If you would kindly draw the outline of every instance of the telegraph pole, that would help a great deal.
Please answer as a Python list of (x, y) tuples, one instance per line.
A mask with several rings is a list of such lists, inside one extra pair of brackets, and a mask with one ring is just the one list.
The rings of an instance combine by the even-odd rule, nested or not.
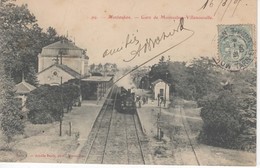
[(60, 59), (60, 63), (62, 66), (63, 63), (63, 59), (62, 61), (63, 57), (63, 54), (65, 49), (60, 49), (59, 51)]
[(62, 136), (62, 123), (64, 111), (63, 110), (63, 90), (62, 85), (63, 81), (62, 83), (62, 76), (61, 79), (61, 86), (60, 84), (61, 90), (61, 108), (60, 121), (60, 134), (58, 135)]
[[(82, 77), (83, 78), (82, 74), (80, 78), (79, 81), (79, 100), (78, 105), (80, 108), (81, 105), (82, 99), (82, 95), (81, 82)], [(82, 73), (82, 71), (80, 71), (81, 75)]]
[(166, 76), (165, 83), (165, 94), (164, 98), (165, 96), (164, 101), (164, 108), (166, 104), (166, 90), (167, 86), (166, 88), (167, 83), (166, 82), (167, 82), (167, 78), (168, 72), (166, 72)]
[(161, 120), (160, 122), (161, 114), (161, 103), (163, 102), (159, 102), (159, 112), (157, 118), (157, 137), (160, 142), (161, 140), (161, 131), (160, 124)]

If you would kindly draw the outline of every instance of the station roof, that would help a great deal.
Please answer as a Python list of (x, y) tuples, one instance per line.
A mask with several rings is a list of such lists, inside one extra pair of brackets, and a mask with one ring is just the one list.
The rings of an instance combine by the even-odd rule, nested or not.
[(85, 79), (82, 79), (82, 81), (97, 82), (107, 82), (111, 80), (113, 78), (110, 76), (91, 76)]
[(158, 83), (161, 82), (168, 84), (170, 83), (163, 81), (165, 80), (159, 79), (156, 80), (150, 84), (155, 85)]
[(36, 87), (24, 81), (22, 81), (22, 82), (14, 86), (16, 87), (14, 88), (17, 94), (25, 94), (30, 92), (35, 89), (36, 89)]
[(43, 47), (43, 49), (63, 49), (78, 50), (82, 50), (82, 49), (76, 46), (73, 42), (66, 40), (60, 40), (62, 41), (58, 41), (47, 46)]
[(64, 71), (69, 74), (75, 78), (79, 78), (78, 79), (82, 76), (80, 74), (66, 65), (62, 64), (54, 64), (45, 69), (40, 72), (37, 73), (40, 74), (45, 71), (55, 66), (56, 67)]

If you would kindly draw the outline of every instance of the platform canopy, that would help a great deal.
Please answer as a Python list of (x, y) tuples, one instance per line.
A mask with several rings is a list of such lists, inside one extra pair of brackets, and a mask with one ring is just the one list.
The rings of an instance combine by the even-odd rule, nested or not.
[(107, 82), (111, 81), (112, 77), (108, 76), (91, 76), (85, 79), (82, 79), (82, 81), (95, 82)]

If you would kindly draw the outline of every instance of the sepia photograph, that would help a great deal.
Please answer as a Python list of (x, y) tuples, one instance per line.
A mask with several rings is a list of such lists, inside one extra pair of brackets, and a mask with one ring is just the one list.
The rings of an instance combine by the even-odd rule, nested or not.
[(134, 0), (130, 1), (110, 0), (0, 0), (0, 164), (13, 163), (25, 164), (30, 163), (62, 165), (72, 164), (88, 166), (95, 165), (117, 165), (196, 166), (257, 166), (257, 56), (257, 0)]

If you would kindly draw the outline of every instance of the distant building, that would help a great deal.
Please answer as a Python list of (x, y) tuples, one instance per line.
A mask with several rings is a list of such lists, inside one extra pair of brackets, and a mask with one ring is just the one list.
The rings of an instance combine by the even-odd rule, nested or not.
[(170, 96), (170, 92), (169, 88), (170, 90), (169, 84), (161, 79), (159, 79), (157, 80), (153, 82), (152, 83), (152, 87), (155, 100), (156, 99), (158, 98), (158, 94), (161, 98), (162, 96), (164, 99), (166, 94), (166, 100), (169, 101)]
[(70, 41), (66, 40), (62, 40), (57, 42), (56, 42), (47, 46), (42, 49), (42, 51), (38, 56), (38, 75), (37, 75), (39, 82), (39, 84), (46, 84), (55, 85), (60, 84), (61, 80), (61, 76), (62, 77), (62, 81), (65, 82), (71, 79), (79, 78), (88, 76), (89, 75), (88, 68), (88, 62), (89, 58), (86, 54), (86, 51), (78, 47), (73, 43)]
[(20, 108), (21, 106), (24, 111), (25, 109), (24, 107), (27, 97), (28, 94), (35, 89), (36, 89), (36, 87), (28, 83), (23, 80), (21, 80), (23, 81), (15, 85), (15, 87), (16, 99), (18, 99), (20, 106)]

